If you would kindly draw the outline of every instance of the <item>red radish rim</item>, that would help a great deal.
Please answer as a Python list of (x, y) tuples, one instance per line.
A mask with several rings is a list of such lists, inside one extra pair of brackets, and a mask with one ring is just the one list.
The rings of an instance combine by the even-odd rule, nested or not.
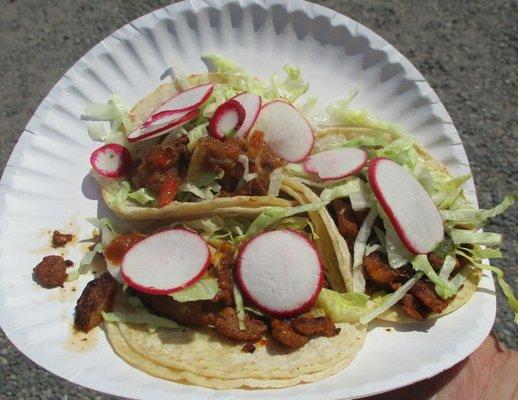
[(184, 231), (192, 235), (195, 235), (203, 241), (207, 249), (207, 258), (199, 273), (183, 284), (172, 289), (158, 289), (146, 287), (135, 282), (125, 274), (123, 266), (125, 258), (129, 252), (129, 251), (124, 255), (121, 264), (120, 271), (123, 278), (127, 285), (140, 292), (155, 295), (165, 295), (177, 292), (191, 286), (201, 279), (206, 272), (211, 262), (210, 250), (205, 240), (198, 233), (188, 229), (182, 228), (171, 228), (156, 233), (147, 237), (135, 245), (130, 250), (135, 248), (145, 242), (149, 238), (153, 237), (154, 235), (169, 231)]
[(190, 92), (188, 91), (196, 90), (202, 87), (208, 86), (209, 87), (207, 91), (204, 95), (200, 100), (192, 105), (186, 107), (174, 109), (166, 110), (164, 111), (172, 111), (176, 112), (189, 111), (193, 109), (197, 108), (206, 101), (212, 95), (214, 88), (214, 83), (207, 83), (190, 88), (177, 94), (163, 103), (155, 109), (155, 111), (174, 98), (181, 95)]
[(310, 309), (315, 304), (323, 286), (324, 278), (323, 265), (321, 256), (316, 247), (306, 236), (299, 232), (289, 229), (281, 229), (281, 231), (297, 235), (307, 242), (315, 252), (317, 254), (319, 266), (319, 278), (316, 289), (310, 298), (295, 309), (279, 312), (265, 307), (258, 302), (249, 291), (244, 283), (241, 273), (242, 263), (242, 255), (250, 243), (263, 234), (271, 231), (268, 231), (249, 239), (239, 250), (236, 266), (236, 277), (239, 287), (248, 301), (255, 307), (271, 316), (281, 318), (287, 318), (302, 314)]
[(187, 111), (186, 111), (164, 110), (152, 115), (144, 122), (140, 128), (144, 128), (154, 124), (155, 123), (159, 120), (164, 118), (168, 116), (176, 114), (184, 115), (189, 111)]
[[(427, 252), (423, 252), (419, 249), (417, 249), (407, 236), (403, 228), (395, 216), (391, 208), (383, 195), (382, 190), (375, 178), (376, 170), (379, 163), (385, 160), (395, 162), (385, 157), (377, 157), (371, 161), (368, 170), (368, 177), (369, 183), (376, 197), (390, 221), (403, 245), (413, 254), (427, 254), (432, 253), (433, 249)], [(433, 203), (436, 208), (438, 207)]]
[[(250, 120), (250, 125), (246, 133), (240, 135), (236, 133), (236, 136), (244, 138), (246, 138), (250, 132), (259, 114), (263, 104), (262, 103), (262, 99), (260, 95), (256, 95), (252, 93), (248, 92), (243, 92), (239, 94), (238, 94), (231, 98), (231, 100), (234, 100), (239, 102), (239, 100), (236, 100), (238, 97), (246, 94), (252, 94), (258, 97), (259, 99), (259, 106), (258, 106), (254, 116)], [(239, 131), (242, 127), (244, 125), (240, 125), (242, 126), (237, 130)], [(245, 110), (245, 114), (247, 114), (246, 113), (246, 109)], [(245, 120), (247, 116), (245, 115)]]
[(135, 137), (130, 136), (135, 132), (139, 131), (144, 127), (141, 127), (134, 131), (129, 135), (127, 136), (127, 140), (132, 143), (140, 141), (165, 134), (167, 130), (171, 129), (186, 123), (195, 118), (198, 113), (198, 109), (193, 109), (185, 114), (185, 116), (179, 119), (174, 121), (171, 123), (146, 133), (140, 135)]
[(208, 131), (211, 136), (220, 140), (224, 140), (227, 136), (224, 134), (220, 135), (218, 131), (218, 124), (220, 120), (225, 114), (231, 110), (236, 111), (238, 118), (236, 125), (232, 130), (238, 131), (241, 126), (245, 118), (246, 114), (244, 107), (236, 100), (230, 99), (219, 106), (215, 111), (209, 122)]
[(304, 155), (299, 158), (295, 160), (285, 160), (294, 163), (300, 162), (309, 156), (314, 146), (315, 138), (315, 133), (311, 125), (302, 113), (295, 108), (292, 104), (284, 100), (277, 99), (262, 105), (262, 106), (260, 110), (261, 111), (266, 107), (267, 107), (272, 104), (278, 102), (284, 103), (290, 106), (291, 107), (302, 117), (309, 128), (312, 134), (311, 145), (308, 150)]
[(311, 165), (311, 160), (312, 154), (305, 160), (303, 167), (305, 171), (311, 173), (316, 174), (323, 180), (331, 180), (340, 179), (358, 174), (364, 167), (367, 163), (368, 157), (367, 153), (361, 149), (357, 149), (362, 151), (363, 159), (362, 163), (357, 167), (351, 170), (344, 174), (339, 175), (322, 177), (318, 174), (318, 170), (313, 168)]
[[(99, 175), (110, 178), (115, 178), (122, 177), (128, 171), (131, 166), (133, 161), (130, 153), (127, 148), (119, 144), (115, 143), (111, 143), (103, 146), (93, 151), (90, 157), (90, 163), (92, 167)], [(119, 165), (116, 170), (110, 173), (97, 167), (97, 159), (99, 155), (108, 150), (110, 150), (117, 154), (119, 158)]]

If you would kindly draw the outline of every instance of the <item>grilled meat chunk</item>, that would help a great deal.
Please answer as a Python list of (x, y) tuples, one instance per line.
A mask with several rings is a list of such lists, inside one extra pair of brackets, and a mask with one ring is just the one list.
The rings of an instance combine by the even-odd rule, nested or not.
[(401, 302), (401, 305), (405, 312), (412, 318), (418, 321), (424, 321), (430, 313), (430, 309), (426, 307), (423, 303), (418, 300), (411, 294), (407, 293), (403, 298)]
[(138, 292), (138, 296), (146, 307), (153, 313), (163, 317), (168, 318), (184, 325), (191, 326), (195, 326), (214, 325), (218, 308), (216, 304), (209, 301), (183, 302), (177, 302), (171, 297), (166, 295), (160, 296), (147, 294)]
[(148, 150), (134, 172), (132, 179), (133, 184), (138, 188), (147, 188), (149, 191), (157, 196), (157, 202), (159, 207), (163, 207), (173, 201), (177, 193), (182, 180), (186, 176), (191, 155), (191, 152), (187, 149), (188, 140), (187, 136), (182, 136), (171, 143), (155, 145)]
[(277, 341), (286, 346), (290, 348), (297, 349), (302, 347), (308, 342), (309, 338), (306, 336), (298, 333), (291, 327), (289, 322), (284, 320), (272, 319), (271, 321), (272, 335)]
[(56, 230), (54, 230), (52, 238), (52, 246), (55, 248), (63, 247), (74, 238), (72, 234), (68, 234), (62, 233)]
[[(391, 268), (382, 258), (377, 252), (364, 257), (364, 267), (367, 279), (383, 287), (395, 290), (413, 276), (415, 272), (411, 267), (406, 266), (396, 269)], [(448, 305), (449, 301), (445, 300), (438, 296), (432, 283), (421, 277), (408, 292), (415, 298), (412, 303), (418, 300), (434, 312), (439, 313), (443, 311)], [(406, 305), (410, 304), (408, 299)]]
[(107, 271), (99, 277), (89, 282), (78, 300), (75, 309), (75, 315), (74, 324), (76, 328), (86, 333), (101, 323), (103, 319), (101, 312), (110, 310), (112, 306), (113, 300), (117, 291), (118, 283)]
[(298, 333), (305, 336), (318, 335), (329, 337), (335, 336), (340, 332), (340, 328), (336, 328), (334, 323), (328, 316), (314, 318), (301, 316), (295, 318), (290, 321), (290, 325), (293, 330)]
[(41, 262), (33, 269), (35, 280), (42, 286), (48, 288), (63, 286), (67, 276), (66, 269), (68, 265), (62, 256), (49, 255), (43, 258)]
[(249, 341), (254, 342), (261, 339), (268, 329), (267, 325), (262, 321), (252, 317), (246, 312), (244, 322), (245, 326), (245, 330), (240, 330), (239, 323), (235, 309), (230, 307), (225, 307), (217, 316), (214, 326), (216, 330), (232, 340), (237, 341)]

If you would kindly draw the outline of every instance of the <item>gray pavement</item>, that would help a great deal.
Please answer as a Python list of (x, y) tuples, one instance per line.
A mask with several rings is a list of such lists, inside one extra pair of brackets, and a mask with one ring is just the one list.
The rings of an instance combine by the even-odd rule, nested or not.
[[(517, 105), (518, 73), (517, 69), (518, 25), (516, 21), (518, 1), (437, 1), (417, 2), (410, 0), (402, 1), (324, 0), (316, 2), (332, 8), (362, 23), (388, 40), (417, 67), (439, 94), (459, 130), (472, 166), (481, 207), (489, 207), (518, 186), (518, 128)], [(0, 173), (20, 134), (37, 106), (66, 70), (91, 47), (118, 28), (137, 17), (169, 3), (161, 0), (91, 0), (2, 0), (0, 17)], [(107, 399), (112, 398), (69, 383), (36, 366), (15, 349), (0, 330), (0, 399)], [(505, 258), (495, 264), (506, 268), (509, 283), (518, 291), (518, 238), (516, 234), (518, 223), (518, 206), (503, 217), (496, 218), (489, 228), (505, 235)], [(501, 340), (513, 348), (518, 348), (518, 329), (512, 322), (512, 315), (498, 290), (498, 313), (495, 329)]]

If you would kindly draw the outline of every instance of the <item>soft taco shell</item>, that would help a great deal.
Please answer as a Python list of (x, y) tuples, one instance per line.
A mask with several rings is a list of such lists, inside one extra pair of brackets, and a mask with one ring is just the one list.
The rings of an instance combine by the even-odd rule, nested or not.
[[(342, 329), (339, 334), (331, 338), (321, 337), (311, 339), (303, 348), (295, 351), (289, 351), (275, 344), (273, 340), (264, 345), (256, 344), (255, 353), (247, 353), (242, 351), (243, 344), (230, 341), (210, 329), (196, 328), (182, 328), (177, 330), (161, 329), (154, 333), (150, 333), (141, 326), (121, 323), (106, 323), (106, 332), (112, 347), (129, 364), (154, 376), (175, 381), (184, 381), (194, 384), (219, 389), (227, 389), (241, 387), (259, 388), (291, 386), (303, 382), (312, 382), (337, 373), (351, 362), (363, 344), (366, 333), (366, 326), (343, 323), (336, 325)], [(114, 305), (115, 311), (126, 310), (121, 294)]]
[[(361, 136), (369, 136), (376, 137), (381, 135), (390, 141), (396, 140), (402, 136), (395, 131), (356, 127), (333, 127), (321, 131), (316, 134), (313, 154), (336, 146), (345, 139), (351, 140)], [(347, 283), (352, 281), (352, 260), (348, 249), (334, 222), (329, 213), (325, 210), (328, 217), (322, 219), (332, 239), (333, 247), (337, 255), (337, 261), (348, 290), (353, 290)], [(429, 319), (433, 319), (452, 312), (468, 302), (475, 292), (481, 277), (481, 270), (468, 266), (461, 272), (466, 274), (466, 281), (449, 305), (441, 314), (430, 314)], [(415, 148), (419, 156), (425, 161), (427, 168), (449, 174), (447, 168), (438, 161), (421, 146), (416, 144)], [(377, 318), (393, 322), (410, 323), (416, 323), (397, 305)], [(308, 202), (318, 200), (316, 193), (293, 177), (287, 180), (289, 186), (297, 190), (305, 196)], [(324, 210), (320, 213), (324, 214)]]
[[(248, 215), (258, 215), (268, 206), (290, 207), (291, 202), (285, 199), (267, 196), (244, 196), (224, 197), (196, 202), (182, 202), (174, 201), (163, 208), (141, 206), (134, 204), (116, 205), (114, 193), (110, 191), (110, 180), (101, 180), (101, 189), (103, 198), (108, 207), (119, 217), (126, 220), (150, 220), (173, 219), (193, 219), (218, 215), (223, 216)], [(134, 126), (139, 126), (148, 118), (151, 113), (168, 99), (178, 93), (174, 83), (164, 83), (134, 105), (130, 112), (130, 116)], [(197, 85), (207, 83), (225, 83), (229, 78), (224, 74), (210, 73), (208, 74), (193, 75), (188, 78), (192, 83)]]

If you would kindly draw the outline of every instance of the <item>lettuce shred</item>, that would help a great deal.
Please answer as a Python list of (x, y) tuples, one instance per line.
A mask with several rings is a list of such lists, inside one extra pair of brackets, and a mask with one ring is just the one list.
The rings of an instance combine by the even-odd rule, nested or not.
[(324, 310), (325, 314), (331, 318), (336, 323), (342, 322), (357, 323), (368, 311), (368, 304), (369, 296), (362, 293), (344, 293), (342, 294), (329, 289), (323, 288), (320, 293), (317, 299), (316, 306)]
[(218, 283), (216, 278), (206, 277), (208, 278), (203, 278), (191, 286), (184, 289), (178, 292), (170, 294), (170, 296), (179, 302), (183, 302), (205, 300), (209, 300), (213, 299), (219, 290)]
[(131, 313), (114, 311), (116, 312), (104, 312), (103, 310), (102, 315), (104, 320), (110, 322), (122, 323), (141, 324), (147, 325), (149, 327), (157, 329), (159, 328), (178, 329), (180, 326), (175, 322), (169, 319), (157, 316), (156, 315), (141, 311)]

